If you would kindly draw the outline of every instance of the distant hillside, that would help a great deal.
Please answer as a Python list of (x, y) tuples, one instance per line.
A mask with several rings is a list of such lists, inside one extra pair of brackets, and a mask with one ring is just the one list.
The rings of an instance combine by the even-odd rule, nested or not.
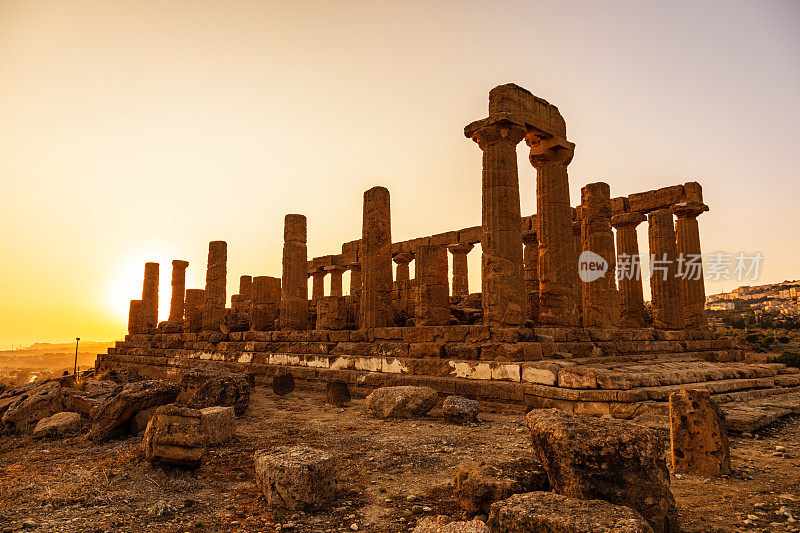
[[(0, 351), (0, 371), (16, 368), (47, 369), (72, 369), (74, 365), (75, 353), (75, 343), (34, 343), (33, 345), (20, 349)], [(97, 354), (106, 352), (108, 348), (114, 346), (114, 341), (109, 342), (103, 341), (81, 341), (79, 344), (78, 365), (84, 367), (93, 366)]]

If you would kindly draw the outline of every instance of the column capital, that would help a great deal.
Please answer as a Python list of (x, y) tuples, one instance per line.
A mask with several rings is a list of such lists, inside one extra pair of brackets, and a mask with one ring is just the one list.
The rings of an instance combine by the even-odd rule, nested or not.
[(456, 255), (461, 254), (465, 255), (472, 251), (475, 245), (468, 243), (458, 243), (460, 244), (451, 245), (447, 247), (448, 250), (451, 254)]
[(709, 210), (709, 207), (701, 202), (694, 201), (685, 202), (676, 204), (671, 207), (672, 213), (676, 215), (679, 218), (693, 218), (698, 216), (702, 213)]
[(396, 264), (401, 265), (408, 265), (411, 261), (415, 259), (415, 254), (412, 252), (403, 252), (392, 257), (392, 259)]
[(325, 270), (321, 268), (317, 269), (311, 270), (308, 271), (308, 277), (315, 277), (313, 278), (320, 277), (324, 277), (326, 274)]
[(627, 227), (634, 227), (634, 228), (647, 219), (646, 215), (640, 212), (629, 212), (627, 213), (622, 213), (612, 216), (611, 223), (614, 228)]
[(530, 154), (529, 159), (532, 165), (537, 168), (541, 165), (548, 163), (552, 163), (561, 164), (566, 166), (570, 163), (574, 155), (575, 144), (563, 138), (559, 137), (542, 138), (535, 132), (529, 132), (525, 137), (526, 143), (530, 148)]
[(487, 118), (487, 122), (481, 121), (472, 124), (468, 127), (475, 125), (475, 129), (469, 131), (467, 135), (478, 144), (483, 151), (488, 147), (500, 143), (507, 143), (515, 147), (525, 137), (526, 129), (521, 125), (506, 119), (501, 119), (489, 122)]
[(189, 262), (184, 260), (173, 260), (172, 263), (173, 268), (178, 269), (184, 269), (188, 268), (189, 264)]
[(337, 274), (342, 274), (347, 270), (348, 270), (346, 266), (342, 265), (331, 265), (323, 267), (323, 269), (326, 273)]
[(353, 271), (361, 271), (361, 263), (359, 262), (351, 262), (346, 265), (346, 266), (348, 270)]

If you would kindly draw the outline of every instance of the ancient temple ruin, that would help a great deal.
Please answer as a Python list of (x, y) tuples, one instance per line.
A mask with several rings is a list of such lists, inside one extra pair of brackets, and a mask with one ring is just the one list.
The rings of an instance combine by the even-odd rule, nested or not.
[[(210, 242), (205, 289), (185, 289), (186, 261), (173, 261), (170, 319), (157, 325), (159, 265), (146, 264), (142, 299), (131, 301), (128, 337), (97, 359), (98, 369), (133, 367), (144, 377), (177, 377), (192, 367), (213, 365), (254, 373), (259, 380), (287, 371), (307, 387), (322, 386), (334, 377), (346, 380), (357, 394), (384, 385), (425, 384), (443, 393), (536, 407), (557, 407), (581, 413), (627, 418), (667, 413), (669, 394), (683, 386), (708, 388), (726, 409), (734, 429), (748, 429), (760, 415), (758, 402), (780, 402), (780, 398), (800, 390), (800, 376), (781, 365), (743, 363), (743, 352), (729, 341), (712, 338), (704, 314), (705, 292), (702, 276), (677, 276), (678, 257), (701, 256), (698, 216), (707, 210), (699, 183), (692, 182), (620, 196), (605, 183), (589, 183), (582, 188), (579, 206), (570, 205), (568, 169), (576, 145), (568, 140), (565, 121), (556, 107), (515, 84), (506, 84), (490, 90), (488, 117), (467, 125), (463, 133), (482, 150), (482, 224), (400, 242), (392, 240), (389, 190), (377, 186), (364, 193), (362, 237), (343, 244), (339, 253), (308, 259), (306, 250), (307, 224), (305, 215), (290, 214), (285, 217), (282, 272), (278, 275), (244, 275), (227, 308), (227, 244), (221, 241)], [(642, 283), (646, 276), (615, 276), (617, 257), (631, 259), (638, 270), (639, 253), (653, 254), (665, 262), (665, 274), (651, 276), (652, 324), (648, 323)], [(530, 162), (536, 171), (537, 213), (522, 217), (516, 149), (523, 139), (530, 150)], [(578, 265), (581, 252), (593, 252), (607, 265), (604, 273), (588, 282), (580, 279)], [(467, 256), (480, 244), (482, 271), (480, 293), (470, 293)], [(649, 251), (639, 251), (637, 236), (640, 227), (648, 233)], [(349, 271), (350, 287), (345, 295), (342, 276)], [(325, 278), (330, 276), (330, 293), (325, 295)]]

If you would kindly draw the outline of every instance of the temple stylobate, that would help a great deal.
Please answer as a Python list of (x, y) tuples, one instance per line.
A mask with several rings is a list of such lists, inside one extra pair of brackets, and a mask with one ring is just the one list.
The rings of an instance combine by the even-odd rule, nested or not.
[[(733, 391), (752, 388), (753, 380), (784, 371), (742, 363), (743, 353), (729, 340), (712, 338), (706, 319), (698, 216), (708, 210), (697, 182), (620, 195), (603, 182), (585, 183), (574, 206), (570, 200), (568, 166), (577, 147), (568, 138), (566, 124), (558, 108), (515, 84), (505, 84), (490, 90), (487, 117), (467, 125), (463, 132), (482, 151), (481, 225), (398, 242), (393, 240), (389, 190), (377, 186), (364, 192), (361, 237), (344, 243), (336, 254), (307, 258), (307, 217), (297, 213), (285, 217), (282, 271), (271, 275), (241, 274), (238, 292), (226, 308), (227, 244), (214, 240), (209, 247), (205, 289), (184, 289), (187, 262), (174, 260), (169, 320), (156, 325), (158, 302), (158, 264), (146, 264), (142, 298), (131, 302), (127, 338), (98, 358), (98, 369), (127, 368), (147, 377), (177, 376), (199, 365), (218, 365), (253, 373), (260, 381), (290, 371), (301, 385), (313, 387), (335, 378), (345, 379), (357, 395), (382, 385), (425, 384), (442, 393), (625, 418), (665, 412), (670, 385), (718, 386), (722, 379)], [(525, 141), (536, 182), (536, 214), (521, 214), (517, 145)], [(637, 232), (646, 228), (651, 262), (660, 266), (649, 278), (652, 299), (650, 313), (645, 303)], [(468, 254), (481, 253), (481, 292), (469, 292)], [(793, 374), (782, 377), (782, 386), (800, 386), (800, 380)], [(693, 258), (693, 276), (680, 267), (688, 256)]]

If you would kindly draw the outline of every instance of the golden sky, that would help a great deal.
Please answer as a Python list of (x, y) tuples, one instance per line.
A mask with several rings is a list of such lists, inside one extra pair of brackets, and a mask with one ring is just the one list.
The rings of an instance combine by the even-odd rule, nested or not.
[[(144, 261), (162, 263), (161, 319), (167, 318), (170, 259), (190, 260), (187, 287), (202, 287), (208, 240), (229, 242), (229, 294), (234, 293), (239, 274), (280, 275), (283, 215), (296, 212), (308, 215), (310, 257), (338, 252), (342, 242), (360, 237), (362, 191), (379, 183), (392, 191), (393, 238), (399, 240), (480, 224), (480, 149), (463, 136), (463, 125), (486, 116), (487, 90), (501, 83), (516, 82), (559, 107), (577, 151), (569, 168), (573, 205), (579, 203), (581, 186), (590, 181), (608, 181), (615, 196), (697, 179), (712, 210), (699, 218), (704, 251), (762, 252), (761, 283), (798, 278), (800, 124), (800, 4), (794, 1), (624, 2), (343, 2), (2, 0), (0, 12), (0, 347), (29, 342), (117, 338), (124, 335), (128, 300), (140, 297)], [(521, 144), (519, 154), (523, 214), (535, 211), (535, 175)], [(479, 288), (478, 253), (471, 254), (471, 288)], [(733, 281), (706, 282), (709, 294), (740, 285)]]

